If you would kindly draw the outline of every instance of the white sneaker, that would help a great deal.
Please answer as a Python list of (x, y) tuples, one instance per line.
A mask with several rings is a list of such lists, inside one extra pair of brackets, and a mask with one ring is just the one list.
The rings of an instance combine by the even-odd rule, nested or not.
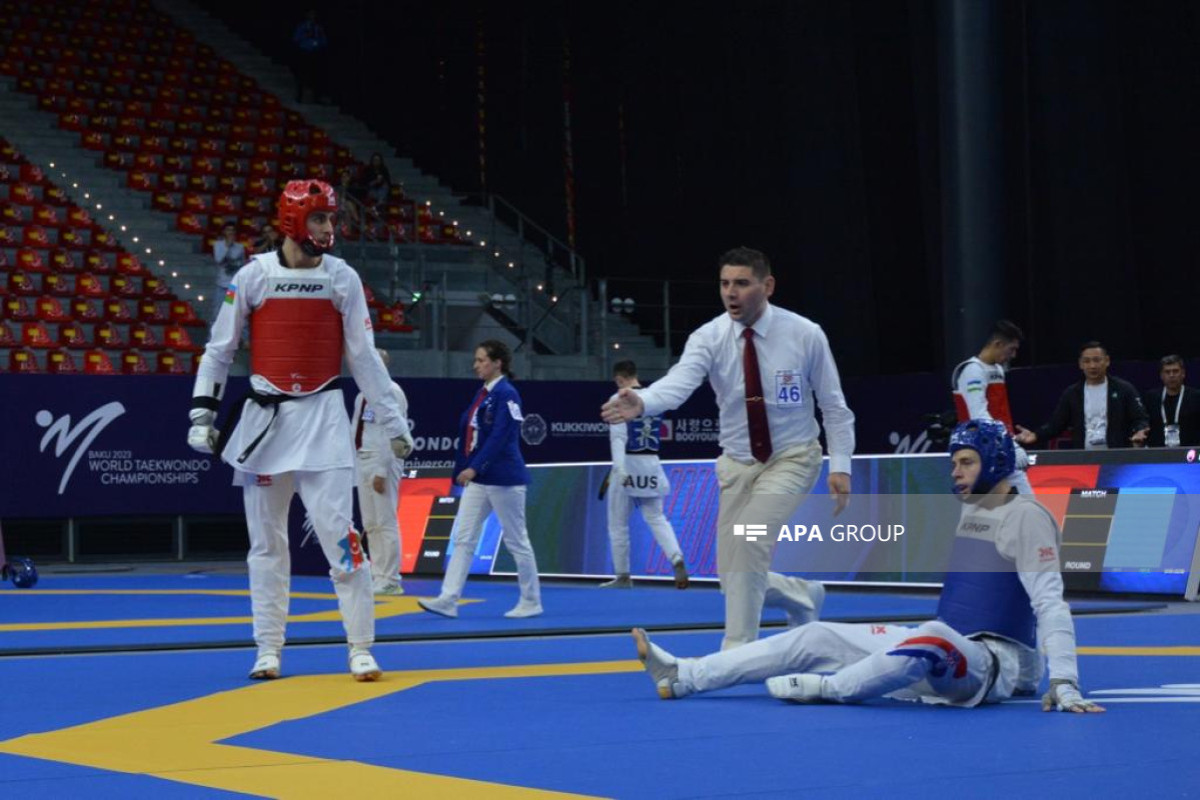
[(630, 574), (617, 574), (612, 580), (599, 584), (599, 588), (632, 589), (633, 585)]
[(672, 699), (685, 696), (689, 693), (678, 684), (678, 659), (650, 641), (644, 629), (634, 628), (632, 633), (637, 649), (638, 657), (654, 682), (661, 699)]
[(281, 659), (279, 650), (260, 650), (248, 677), (255, 680), (267, 680), (278, 679), (281, 675)]
[(449, 618), (456, 618), (458, 614), (457, 602), (440, 596), (436, 598), (421, 598), (417, 600), (419, 606), (425, 610), (438, 615)]
[(516, 606), (503, 614), (507, 618), (516, 618), (514, 619), (534, 617), (543, 614), (543, 608), (539, 601), (531, 603), (524, 601), (520, 601)]
[(797, 703), (808, 703), (821, 702), (823, 698), (821, 692), (823, 676), (811, 673), (797, 673), (788, 675), (778, 676), (767, 679), (766, 686), (769, 693), (776, 698)]
[(822, 610), (826, 595), (826, 589), (821, 581), (811, 581), (798, 578), (788, 578), (793, 588), (789, 592), (789, 599), (793, 601), (787, 609), (788, 628), (792, 628), (818, 620)]
[(444, 597), (440, 596), (434, 597), (422, 597), (415, 603), (432, 614), (436, 614), (440, 616), (449, 616), (450, 619), (454, 619), (458, 614), (458, 603), (449, 599), (449, 597)]
[(349, 670), (356, 681), (363, 682), (375, 681), (382, 677), (382, 671), (368, 649), (364, 647), (351, 647), (349, 657)]
[(404, 591), (402, 585), (398, 583), (389, 583), (385, 584), (379, 584), (374, 587), (373, 594), (379, 596), (400, 596), (404, 595)]

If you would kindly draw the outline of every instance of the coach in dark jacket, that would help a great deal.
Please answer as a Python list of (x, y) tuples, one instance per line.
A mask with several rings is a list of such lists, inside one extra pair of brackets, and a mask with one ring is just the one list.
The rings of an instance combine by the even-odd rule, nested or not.
[[(1163, 384), (1142, 394), (1143, 403), (1148, 413), (1150, 429), (1146, 443), (1152, 447), (1200, 445), (1200, 390), (1185, 385), (1186, 374), (1183, 359), (1177, 355), (1167, 355), (1160, 360), (1160, 378)], [(1166, 436), (1168, 429), (1172, 435)]]
[[(1107, 374), (1110, 360), (1104, 345), (1094, 341), (1085, 344), (1081, 349), (1079, 363), (1085, 379), (1068, 387), (1061, 396), (1051, 420), (1035, 432), (1018, 427), (1017, 441), (1026, 446), (1047, 442), (1067, 428), (1071, 428), (1071, 447), (1077, 449), (1119, 448), (1144, 445), (1149, 426), (1147, 413), (1136, 388), (1128, 382)], [(1103, 406), (1104, 414), (1098, 413)]]

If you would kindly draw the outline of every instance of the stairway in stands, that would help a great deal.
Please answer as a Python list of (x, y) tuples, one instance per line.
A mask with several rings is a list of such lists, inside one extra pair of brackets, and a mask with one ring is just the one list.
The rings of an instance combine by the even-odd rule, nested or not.
[[(214, 267), (208, 255), (218, 230), (231, 221), (247, 243), (270, 217), (282, 181), (303, 176), (333, 178), (339, 170), (360, 168), (371, 152), (390, 150), (357, 124), (324, 110), (320, 127), (311, 121), (314, 109), (288, 106), (280, 99), (286, 79), (216, 23), (182, 0), (163, 3), (163, 12), (144, 0), (42, 4), (7, 0), (0, 2), (0, 75), (9, 93), (0, 97), (4, 133), (32, 168), (42, 167), (45, 183), (15, 181), (9, 193), (9, 222), (25, 244), (31, 226), (42, 230), (27, 244), (55, 274), (55, 249), (91, 256), (93, 238), (117, 244), (155, 279), (153, 299), (137, 274), (116, 287), (102, 270), (83, 281), (98, 302), (190, 301), (193, 318), (211, 314)], [(440, 368), (454, 374), (448, 349), (470, 350), (471, 337), (494, 329), (524, 338), (519, 322), (506, 318), (503, 306), (480, 299), (529, 293), (524, 318), (540, 323), (528, 338), (530, 348), (547, 355), (575, 352), (586, 329), (586, 292), (571, 292), (571, 276), (558, 278), (560, 299), (541, 294), (506, 270), (527, 247), (480, 210), (457, 206), (455, 197), (400, 159), (388, 159), (396, 180), (392, 194), (375, 209), (378, 223), (343, 231), (343, 254), (354, 260), (371, 292), (372, 313), (383, 346), (399, 348), (403, 373), (420, 374), (431, 358), (417, 351), (407, 364), (404, 350), (424, 346), (441, 351)], [(54, 223), (40, 201), (44, 189), (90, 213), (88, 232)], [(442, 294), (442, 318), (431, 320), (440, 331), (414, 332), (404, 313), (431, 290)], [(159, 324), (147, 305), (148, 319), (125, 319), (114, 306), (114, 325)], [(18, 287), (19, 297), (40, 297), (44, 287), (36, 277)], [(69, 302), (63, 315), (47, 324), (98, 324), (90, 319), (75, 319)], [(70, 281), (64, 279), (50, 296), (70, 299)], [(116, 328), (147, 348), (146, 337)], [(244, 70), (261, 71), (269, 89)], [(459, 337), (449, 337), (454, 310)], [(593, 365), (585, 359), (579, 371), (590, 374)], [(39, 212), (49, 224), (36, 225)]]

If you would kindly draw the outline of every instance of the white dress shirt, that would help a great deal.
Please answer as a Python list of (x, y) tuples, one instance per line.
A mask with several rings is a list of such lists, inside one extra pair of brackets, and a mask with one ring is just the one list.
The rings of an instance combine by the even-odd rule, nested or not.
[[(814, 397), (822, 410), (832, 471), (850, 473), (855, 442), (854, 417), (843, 396), (839, 376), (826, 336), (818, 324), (790, 311), (769, 304), (752, 327), (765, 400), (773, 452), (816, 440), (821, 430), (814, 416)], [(664, 377), (639, 392), (647, 415), (657, 415), (679, 407), (706, 378), (710, 381), (720, 409), (720, 444), (725, 455), (739, 462), (752, 463), (745, 397), (742, 332), (746, 327), (724, 314), (698, 328), (689, 338), (681, 358)]]

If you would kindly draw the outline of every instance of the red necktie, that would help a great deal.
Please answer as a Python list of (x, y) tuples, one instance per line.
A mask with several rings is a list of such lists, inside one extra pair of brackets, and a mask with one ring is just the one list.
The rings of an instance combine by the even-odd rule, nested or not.
[(763, 463), (767, 462), (773, 451), (771, 443), (767, 414), (755, 344), (753, 340), (754, 330), (748, 327), (743, 330), (744, 345), (743, 362), (746, 403), (751, 451), (756, 460)]
[(467, 417), (467, 426), (466, 437), (464, 447), (464, 455), (470, 455), (473, 446), (476, 433), (476, 428), (472, 426), (472, 422), (480, 405), (488, 393), (485, 386), (480, 391), (469, 411)]
[(359, 411), (359, 420), (356, 428), (355, 437), (355, 447), (356, 451), (361, 450), (364, 430), (364, 420), (363, 416), (365, 412), (367, 403), (366, 399), (364, 396)]

